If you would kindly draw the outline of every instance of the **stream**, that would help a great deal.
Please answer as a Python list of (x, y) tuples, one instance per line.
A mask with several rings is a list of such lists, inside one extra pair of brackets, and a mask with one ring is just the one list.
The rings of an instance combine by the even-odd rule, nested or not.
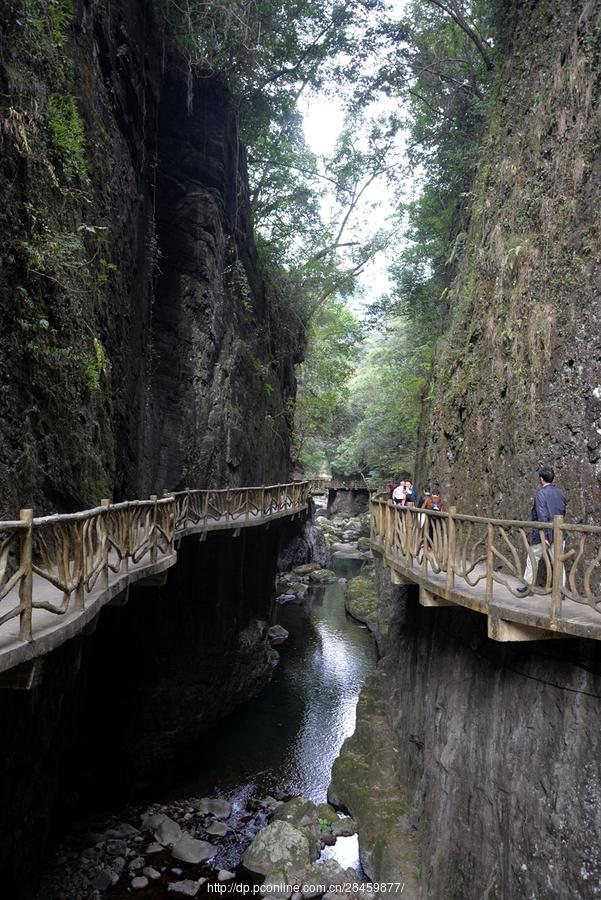
[[(231, 802), (232, 811), (227, 821), (229, 833), (215, 842), (220, 850), (202, 874), (214, 881), (218, 869), (237, 869), (242, 851), (269, 820), (268, 812), (260, 805), (263, 798), (285, 799), (301, 795), (319, 803), (326, 801), (331, 768), (345, 738), (354, 731), (356, 706), (363, 682), (376, 665), (375, 643), (366, 628), (348, 617), (344, 607), (344, 582), (311, 587), (304, 599), (277, 605), (277, 621), (291, 634), (280, 648), (280, 661), (267, 688), (211, 729), (190, 753), (178, 781), (149, 798), (151, 811), (164, 811), (182, 821), (198, 814), (191, 808), (192, 798), (219, 797)], [(334, 846), (323, 849), (322, 858), (334, 857), (342, 866), (360, 871), (357, 837), (339, 837)], [(361, 560), (335, 559), (329, 564), (339, 578), (349, 579), (358, 574), (364, 564)], [(101, 895), (91, 882), (86, 897), (132, 897), (127, 877)], [(64, 894), (55, 894), (58, 873), (54, 873), (37, 900), (85, 895), (65, 890)], [(155, 898), (168, 896), (163, 878), (135, 895)], [(69, 869), (68, 855), (63, 850), (62, 865)], [(126, 812), (120, 821), (134, 821)], [(82, 858), (81, 844), (73, 854)]]

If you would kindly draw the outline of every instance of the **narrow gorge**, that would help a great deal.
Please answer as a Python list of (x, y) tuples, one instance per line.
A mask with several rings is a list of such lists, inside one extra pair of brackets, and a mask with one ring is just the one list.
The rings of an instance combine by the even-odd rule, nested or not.
[[(15, 900), (92, 900), (238, 893), (296, 900), (341, 894), (388, 894), (407, 900), (594, 900), (601, 897), (601, 549), (601, 237), (601, 2), (587, 0), (3, 0), (0, 9), (0, 710), (2, 722), (0, 893)], [(557, 505), (539, 516), (541, 493), (552, 486)]]

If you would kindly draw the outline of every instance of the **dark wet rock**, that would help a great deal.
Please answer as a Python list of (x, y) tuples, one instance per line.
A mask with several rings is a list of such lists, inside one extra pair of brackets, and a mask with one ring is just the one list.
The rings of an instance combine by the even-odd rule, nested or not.
[(137, 890), (142, 889), (147, 887), (149, 883), (148, 879), (144, 876), (137, 876), (132, 879), (131, 884), (132, 889)]
[(93, 886), (96, 890), (105, 891), (112, 886), (114, 872), (109, 869), (102, 869), (96, 876), (93, 882)]
[(277, 646), (285, 642), (289, 636), (289, 632), (279, 624), (270, 627), (268, 631), (268, 637), (273, 646)]

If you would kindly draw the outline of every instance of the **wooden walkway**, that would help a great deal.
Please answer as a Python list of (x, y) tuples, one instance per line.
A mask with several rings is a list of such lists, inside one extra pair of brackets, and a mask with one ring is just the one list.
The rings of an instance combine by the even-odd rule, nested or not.
[(30, 687), (37, 672), (33, 663), (75, 635), (93, 631), (98, 614), (105, 605), (126, 603), (128, 588), (133, 584), (152, 586), (163, 583), (167, 572), (177, 561), (177, 545), (182, 538), (196, 535), (202, 541), (209, 532), (229, 530), (235, 538), (244, 528), (264, 526), (281, 518), (293, 518), (306, 512), (309, 498), (309, 482), (295, 482), (290, 484), (251, 488), (180, 492), (149, 500), (111, 504), (107, 499), (100, 507), (75, 514), (34, 518), (30, 510), (23, 510), (18, 521), (0, 523), (0, 674), (0, 685)]
[[(398, 511), (387, 499), (372, 499), (370, 506), (372, 522), (372, 548), (389, 567), (394, 584), (413, 583), (420, 587), (420, 603), (425, 607), (462, 606), (488, 616), (488, 636), (499, 641), (520, 641), (567, 637), (583, 637), (601, 640), (601, 527), (566, 524), (559, 516), (553, 523), (535, 523), (542, 537), (551, 530), (555, 540), (543, 553), (539, 574), (545, 576), (526, 581), (523, 574), (528, 556), (532, 557), (530, 543), (533, 523), (461, 515), (453, 508), (447, 513), (427, 512), (410, 507)], [(561, 552), (555, 555), (553, 547), (561, 548)], [(527, 587), (526, 594), (518, 591)]]

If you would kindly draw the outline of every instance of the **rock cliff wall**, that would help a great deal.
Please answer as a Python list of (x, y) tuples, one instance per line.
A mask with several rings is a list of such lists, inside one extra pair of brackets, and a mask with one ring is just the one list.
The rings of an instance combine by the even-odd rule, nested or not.
[(599, 0), (526, 0), (513, 5), (516, 25), (505, 52), (492, 105), (490, 131), (474, 186), (471, 219), (458, 277), (451, 290), (452, 327), (437, 363), (429, 428), (424, 429), (430, 443), (422, 477), (436, 477), (461, 510), (517, 518), (528, 517), (537, 468), (543, 460), (553, 465), (569, 496), (568, 517), (583, 522), (597, 521), (601, 495), (601, 358), (600, 331), (601, 249), (597, 221), (601, 199), (600, 8)]
[(78, 0), (22, 0), (0, 7), (0, 187), (2, 191), (0, 275), (0, 515), (31, 504), (41, 511), (75, 509), (97, 503), (102, 496), (140, 496), (169, 487), (276, 482), (287, 478), (290, 400), (295, 390), (293, 365), (303, 345), (298, 326), (274, 303), (262, 279), (252, 239), (244, 149), (238, 143), (236, 109), (224, 83), (214, 78), (194, 77), (159, 16), (164, 4), (147, 0), (101, 4)]
[[(424, 608), (419, 605), (416, 588), (392, 586), (387, 568), (375, 560), (380, 601), (378, 630), (383, 654), (376, 677), (359, 706), (357, 732), (345, 745), (333, 772), (332, 793), (358, 816), (363, 858), (381, 880), (409, 880), (409, 895), (429, 900), (514, 900), (536, 896), (537, 900), (591, 900), (600, 896), (601, 862), (596, 837), (601, 831), (601, 739), (599, 731), (599, 705), (601, 701), (601, 649), (596, 642), (574, 640), (502, 645), (487, 639), (485, 618), (462, 608)], [(388, 760), (371, 791), (356, 782), (352, 772), (368, 769), (374, 753)], [(399, 811), (391, 821), (388, 808), (396, 803)], [(374, 723), (383, 736), (374, 740)]]

